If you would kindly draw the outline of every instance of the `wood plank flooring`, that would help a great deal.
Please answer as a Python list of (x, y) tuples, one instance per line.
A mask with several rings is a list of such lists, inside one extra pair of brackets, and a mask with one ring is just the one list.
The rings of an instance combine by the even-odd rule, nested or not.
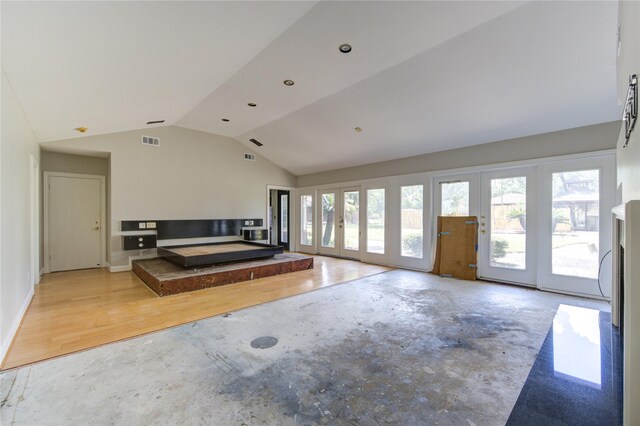
[(98, 269), (47, 274), (36, 287), (34, 297), (1, 368), (3, 370), (94, 347), (170, 327), (275, 300), (390, 270), (386, 267), (347, 260), (318, 256), (314, 256), (314, 269), (159, 298), (131, 272), (110, 273), (105, 269)]

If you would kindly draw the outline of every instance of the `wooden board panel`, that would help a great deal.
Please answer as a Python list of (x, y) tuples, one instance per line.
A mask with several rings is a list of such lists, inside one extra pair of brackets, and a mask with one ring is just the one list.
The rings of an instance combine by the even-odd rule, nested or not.
[(478, 225), (476, 216), (465, 216), (463, 217), (438, 217), (438, 238), (436, 252), (436, 264), (432, 272), (435, 274), (469, 280), (475, 280), (477, 277), (477, 233)]

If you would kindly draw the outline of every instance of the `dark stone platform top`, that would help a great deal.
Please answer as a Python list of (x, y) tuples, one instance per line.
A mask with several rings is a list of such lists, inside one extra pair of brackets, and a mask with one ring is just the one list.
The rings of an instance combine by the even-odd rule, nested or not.
[(287, 254), (278, 254), (268, 259), (254, 260), (232, 263), (213, 265), (200, 266), (186, 269), (166, 259), (160, 257), (152, 259), (134, 260), (133, 263), (140, 267), (160, 281), (165, 280), (171, 280), (181, 278), (218, 273), (251, 268), (274, 264), (311, 259), (314, 257), (297, 254), (285, 253)]
[(178, 246), (170, 246), (158, 247), (157, 251), (158, 255), (170, 260), (186, 268), (194, 267), (204, 265), (208, 265), (257, 259), (265, 259), (284, 252), (284, 248), (280, 246), (262, 243), (239, 240), (223, 242), (195, 244)]

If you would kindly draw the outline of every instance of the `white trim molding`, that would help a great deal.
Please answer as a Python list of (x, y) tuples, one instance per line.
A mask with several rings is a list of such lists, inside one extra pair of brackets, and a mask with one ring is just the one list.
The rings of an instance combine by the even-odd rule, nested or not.
[(14, 320), (6, 340), (2, 342), (2, 346), (0, 349), (0, 359), (3, 363), (8, 351), (11, 346), (28, 308), (33, 298), (34, 294), (34, 287), (32, 286), (20, 309)]

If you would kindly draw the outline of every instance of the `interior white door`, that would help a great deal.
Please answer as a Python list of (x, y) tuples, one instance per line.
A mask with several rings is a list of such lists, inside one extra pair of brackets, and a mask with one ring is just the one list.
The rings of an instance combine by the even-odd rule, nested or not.
[(536, 247), (537, 227), (535, 179), (535, 168), (519, 168), (500, 171), (485, 172), (480, 174), (480, 204), (478, 250), (478, 276), (485, 279), (536, 286)]
[(59, 271), (101, 267), (101, 180), (93, 178), (49, 176), (48, 199), (48, 222), (50, 267), (50, 271)]

